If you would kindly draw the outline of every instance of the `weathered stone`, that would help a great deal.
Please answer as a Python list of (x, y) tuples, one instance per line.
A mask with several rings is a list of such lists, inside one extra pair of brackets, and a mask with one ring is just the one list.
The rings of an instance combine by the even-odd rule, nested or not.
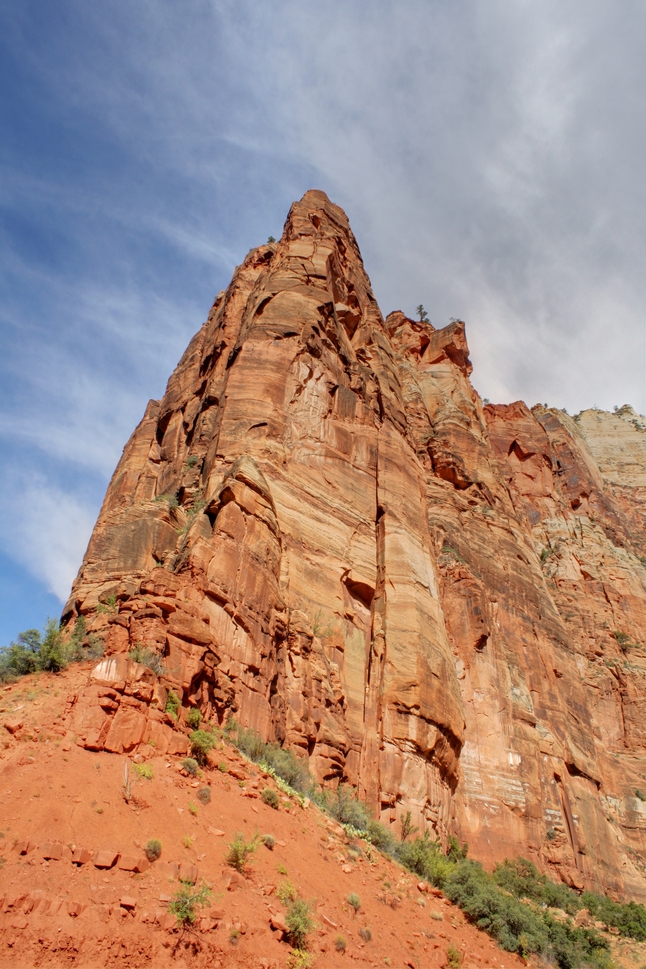
[(150, 863), (148, 861), (143, 855), (127, 854), (120, 855), (117, 867), (122, 870), (140, 873), (144, 872), (150, 867)]
[(179, 881), (195, 884), (198, 878), (198, 870), (196, 866), (189, 862), (180, 862), (178, 875)]
[(113, 867), (119, 858), (119, 853), (111, 849), (103, 849), (96, 852), (93, 858), (93, 863), (96, 868), (109, 869)]
[[(646, 806), (634, 795), (646, 773), (645, 661), (638, 647), (646, 635), (646, 423), (628, 407), (611, 415), (587, 410), (574, 420), (554, 408), (483, 404), (469, 381), (471, 370), (464, 323), (457, 321), (440, 330), (396, 312), (382, 319), (345, 214), (321, 192), (308, 192), (289, 212), (281, 241), (250, 251), (173, 372), (162, 400), (150, 402), (116, 469), (63, 618), (69, 627), (82, 614), (108, 651), (71, 711), (73, 731), (83, 746), (122, 753), (150, 740), (163, 753), (186, 752), (187, 736), (164, 715), (169, 690), (219, 725), (230, 716), (292, 749), (325, 785), (351, 782), (383, 822), (396, 826), (407, 810), (418, 829), (468, 841), (472, 855), (489, 863), (521, 853), (575, 886), (604, 887), (646, 898)], [(126, 658), (138, 643), (160, 656), (160, 676)], [(118, 612), (110, 621), (96, 608), (118, 588)]]

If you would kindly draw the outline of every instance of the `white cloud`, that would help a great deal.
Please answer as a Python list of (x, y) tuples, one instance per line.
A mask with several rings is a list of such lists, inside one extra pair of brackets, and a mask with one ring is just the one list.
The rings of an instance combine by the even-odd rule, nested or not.
[(92, 509), (86, 507), (70, 493), (55, 487), (43, 477), (34, 476), (23, 480), (4, 481), (4, 493), (13, 510), (12, 518), (3, 522), (0, 532), (0, 541), (12, 550), (13, 557), (27, 568), (52, 593), (64, 604), (69, 595), (71, 584), (77, 572), (91, 534), (95, 516)]

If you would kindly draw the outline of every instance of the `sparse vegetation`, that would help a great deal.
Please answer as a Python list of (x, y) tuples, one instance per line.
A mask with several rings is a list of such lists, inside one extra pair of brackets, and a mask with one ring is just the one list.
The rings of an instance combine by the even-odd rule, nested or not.
[(187, 757), (182, 760), (182, 765), (187, 774), (193, 776), (197, 776), (199, 769), (198, 761), (191, 757)]
[(364, 942), (369, 942), (372, 938), (372, 933), (369, 927), (360, 927), (358, 931), (359, 936), (361, 937)]
[(161, 856), (162, 850), (162, 844), (160, 840), (156, 839), (151, 839), (145, 844), (144, 851), (149, 862), (153, 862)]
[(462, 954), (454, 945), (450, 944), (446, 949), (447, 965), (452, 969), (459, 969), (462, 963)]
[(400, 819), (401, 841), (404, 842), (413, 834), (417, 832), (418, 828), (412, 824), (411, 816), (411, 812), (409, 809)]
[(303, 949), (294, 948), (290, 953), (287, 960), (287, 969), (309, 969), (312, 963), (312, 955)]
[(288, 928), (290, 941), (296, 949), (307, 949), (307, 936), (313, 930), (314, 925), (309, 904), (299, 897), (289, 907), (286, 914), (285, 919)]
[(226, 858), (226, 863), (231, 867), (241, 873), (246, 870), (248, 857), (257, 850), (260, 838), (256, 836), (249, 842), (245, 841), (243, 832), (237, 832), (228, 847), (229, 849)]
[(140, 778), (151, 780), (154, 778), (154, 770), (152, 766), (145, 764), (133, 764), (133, 769), (136, 775)]
[(210, 887), (205, 884), (196, 889), (188, 883), (184, 882), (172, 898), (168, 906), (171, 913), (176, 916), (178, 926), (182, 927), (195, 921), (196, 907), (203, 907), (207, 905), (212, 893)]
[(337, 935), (334, 941), (335, 949), (339, 952), (345, 952), (347, 945), (346, 939), (341, 935)]
[(276, 791), (271, 788), (265, 788), (262, 792), (261, 797), (263, 802), (272, 808), (278, 811), (280, 804), (280, 799)]
[(200, 802), (205, 805), (211, 802), (211, 791), (210, 787), (202, 787), (197, 790), (196, 795)]
[(242, 727), (232, 718), (228, 722), (225, 728), (225, 736), (243, 753), (253, 761), (271, 769), (291, 788), (295, 791), (301, 793), (310, 792), (312, 785), (312, 780), (305, 763), (290, 750), (285, 750), (276, 743), (265, 743), (255, 731)]
[(164, 668), (162, 659), (158, 653), (138, 642), (133, 649), (128, 653), (130, 659), (147, 667), (157, 676), (161, 676), (164, 672)]
[(626, 633), (615, 629), (611, 634), (616, 641), (623, 653), (627, 653), (628, 649), (633, 648), (640, 645), (631, 641), (631, 637)]
[(297, 894), (295, 887), (289, 880), (285, 880), (280, 884), (276, 890), (276, 895), (281, 902), (285, 905), (296, 900)]
[(198, 810), (197, 806), (193, 803), (189, 801), (188, 809), (191, 814), (195, 816), (199, 815), (198, 814)]
[(185, 835), (182, 839), (182, 843), (185, 848), (189, 849), (193, 846), (193, 841), (191, 837), (187, 835)]
[(156, 503), (166, 502), (170, 509), (177, 509), (179, 505), (178, 498), (174, 495), (162, 494), (153, 499)]
[(430, 323), (428, 315), (423, 305), (419, 304), (416, 308), (416, 313), (418, 317), (420, 322), (426, 323)]
[(179, 697), (175, 694), (173, 690), (169, 690), (167, 697), (165, 708), (165, 712), (168, 713), (176, 720), (178, 719), (179, 710), (181, 709), (181, 702)]
[(360, 898), (356, 893), (352, 893), (347, 896), (347, 901), (354, 911), (355, 915), (361, 907), (361, 903)]
[(266, 834), (262, 836), (262, 842), (269, 850), (273, 850), (275, 843), (275, 838), (270, 834)]
[(188, 712), (186, 716), (186, 722), (189, 727), (193, 730), (197, 730), (202, 720), (202, 715), (199, 709), (195, 708), (191, 708)]
[(212, 733), (199, 729), (191, 732), (189, 736), (191, 747), (191, 753), (200, 766), (204, 766), (207, 762), (208, 753), (217, 745), (217, 737)]

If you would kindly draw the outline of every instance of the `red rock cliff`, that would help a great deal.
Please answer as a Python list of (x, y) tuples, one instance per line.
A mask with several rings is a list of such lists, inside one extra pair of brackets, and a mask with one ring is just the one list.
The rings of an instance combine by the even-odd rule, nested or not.
[[(646, 786), (646, 731), (637, 709), (646, 697), (646, 658), (640, 647), (646, 618), (644, 426), (629, 408), (614, 415), (586, 411), (576, 423), (560, 411), (516, 404), (484, 407), (473, 387), (463, 322), (439, 330), (395, 312), (383, 320), (346, 217), (322, 192), (310, 191), (291, 208), (281, 241), (251, 251), (182, 357), (161, 401), (151, 401), (114, 474), (63, 619), (71, 625), (79, 614), (116, 662), (98, 671), (75, 710), (80, 743), (121, 752), (153, 738), (159, 749), (181, 743), (162, 712), (167, 687), (220, 723), (230, 715), (301, 752), (319, 781), (353, 783), (385, 823), (410, 809), (419, 828), (468, 840), (473, 854), (486, 862), (522, 852), (575, 885), (604, 886), (646, 897), (646, 805), (634, 791)], [(120, 657), (140, 644), (160, 654), (165, 673), (133, 684)]]

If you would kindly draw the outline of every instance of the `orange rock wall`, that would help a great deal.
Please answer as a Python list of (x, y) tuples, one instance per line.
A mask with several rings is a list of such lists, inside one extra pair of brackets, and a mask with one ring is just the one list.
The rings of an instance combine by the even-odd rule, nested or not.
[[(301, 752), (319, 781), (352, 783), (386, 823), (410, 809), (415, 824), (444, 838), (455, 832), (485, 862), (522, 852), (575, 885), (599, 885), (645, 896), (646, 805), (636, 795), (646, 771), (638, 707), (645, 690), (646, 658), (639, 645), (646, 619), (645, 479), (639, 477), (646, 432), (633, 412), (585, 412), (576, 423), (561, 411), (516, 405), (484, 407), (469, 380), (471, 368), (463, 322), (439, 330), (396, 313), (382, 319), (345, 214), (320, 192), (310, 192), (290, 210), (281, 242), (252, 250), (188, 347), (160, 402), (151, 401), (116, 470), (63, 618), (71, 625), (80, 614), (111, 656), (143, 646), (158, 653), (165, 670), (155, 694), (169, 687), (220, 723), (230, 715)], [(116, 700), (96, 680), (76, 712), (79, 736), (88, 746), (122, 733), (91, 718), (98, 699)], [(155, 707), (137, 729), (165, 736), (162, 710)], [(118, 698), (122, 717), (131, 701), (127, 687)], [(624, 447), (606, 426), (618, 421)]]

